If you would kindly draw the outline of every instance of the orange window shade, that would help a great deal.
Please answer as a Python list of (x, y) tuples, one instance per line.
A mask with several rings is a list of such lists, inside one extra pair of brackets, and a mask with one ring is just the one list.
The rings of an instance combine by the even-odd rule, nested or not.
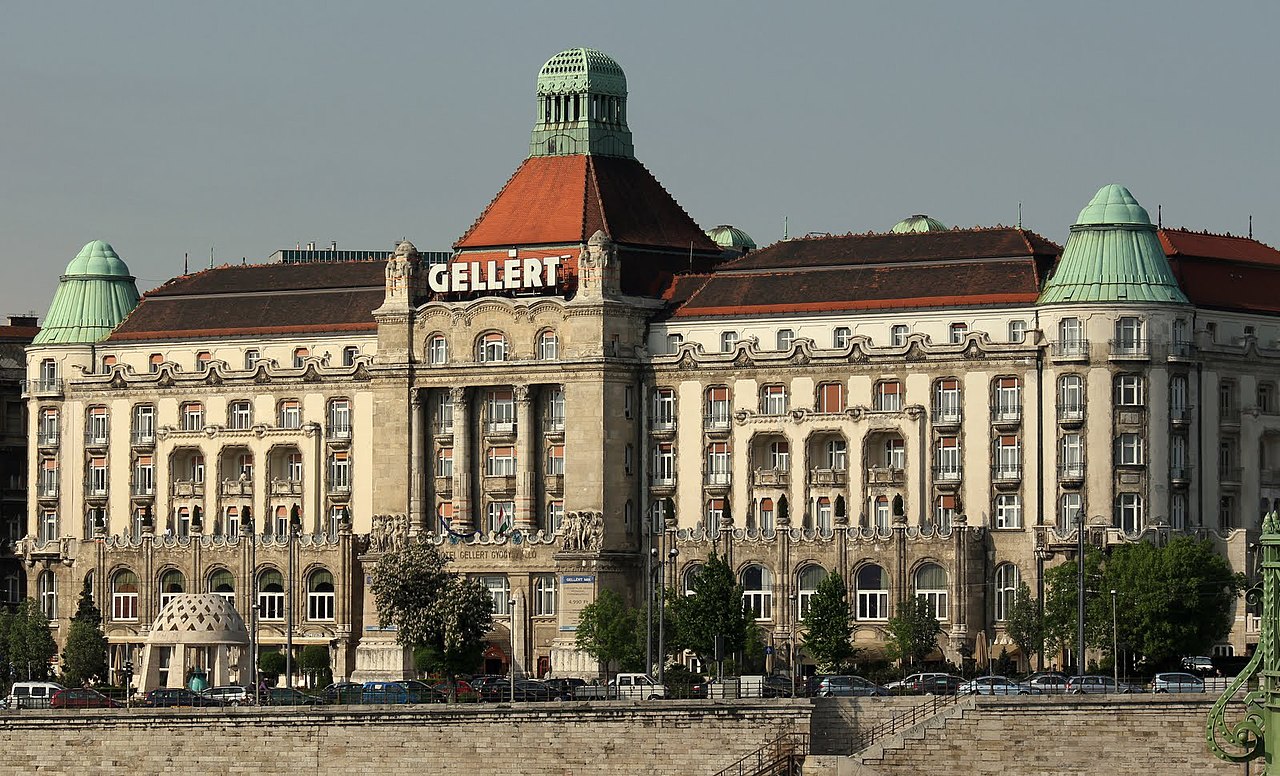
[(943, 448), (954, 448), (958, 447), (958, 437), (941, 437), (939, 440), (939, 446)]
[(1010, 436), (1006, 435), (999, 438), (999, 444), (1004, 447), (1010, 447), (1017, 446), (1018, 442), (1018, 438), (1015, 436)]
[(278, 517), (287, 517), (288, 513), (287, 508), (283, 506), (278, 506), (275, 511), (275, 515)]
[(829, 506), (831, 502), (829, 498), (824, 496), (819, 498), (817, 502), (819, 506)]
[(232, 517), (238, 517), (239, 513), (238, 507), (234, 506), (229, 506), (226, 511), (227, 516)]
[(45, 471), (56, 471), (57, 467), (57, 461), (53, 459), (47, 459), (42, 462), (42, 466)]
[(881, 393), (885, 395), (897, 395), (900, 391), (900, 384), (895, 381), (888, 381), (880, 384)]
[(112, 366), (116, 364), (118, 359), (113, 355), (104, 356), (102, 361), (104, 366)]
[(837, 412), (843, 410), (843, 385), (838, 383), (828, 383), (821, 386), (821, 409), (825, 412)]
[(774, 505), (773, 500), (769, 498), (761, 499), (760, 506), (761, 511), (767, 512), (774, 510)]
[(878, 505), (883, 504), (888, 504), (888, 498), (885, 496), (879, 496), (876, 498), (876, 502)]
[(454, 512), (454, 506), (452, 502), (441, 502), (438, 508), (438, 515), (443, 518), (452, 519)]
[(164, 359), (162, 354), (152, 354), (150, 357), (150, 363), (157, 365), (163, 363)]
[(296, 348), (294, 352), (295, 357), (305, 357), (309, 355), (309, 349), (304, 347)]
[(998, 379), (998, 387), (1006, 389), (1014, 389), (1019, 387), (1019, 379), (1016, 377), (1002, 377)]
[(489, 457), (493, 458), (506, 457), (514, 457), (514, 447), (492, 447), (489, 452)]
[(208, 351), (202, 351), (197, 354), (197, 362), (207, 362), (211, 360), (211, 353)]
[(153, 461), (153, 456), (147, 455), (137, 457), (137, 464), (141, 466), (147, 466), (152, 465)]
[(348, 460), (348, 452), (335, 452), (333, 455), (333, 460), (339, 462), (344, 462)]
[(663, 443), (658, 445), (658, 449), (659, 453), (664, 454), (669, 454), (673, 452), (673, 445), (670, 443)]
[(727, 454), (727, 443), (712, 443), (708, 448), (708, 452), (712, 454)]
[(959, 381), (956, 379), (944, 379), (939, 381), (939, 387), (943, 390), (959, 390)]
[(95, 468), (101, 468), (106, 466), (106, 462), (105, 457), (95, 457), (91, 459), (91, 466)]
[(90, 415), (94, 417), (105, 417), (107, 414), (107, 409), (103, 407), (95, 407), (90, 410)]
[(718, 510), (722, 511), (725, 506), (725, 499), (712, 499), (709, 503), (709, 509), (714, 510)]
[(953, 495), (944, 495), (939, 497), (939, 506), (943, 508), (952, 509), (956, 508), (957, 498)]
[(442, 460), (451, 460), (453, 456), (453, 452), (452, 448), (441, 448), (439, 452), (439, 458)]
[(553, 458), (564, 458), (564, 445), (553, 445), (550, 449), (549, 455)]
[(189, 515), (189, 511), (187, 507), (180, 507), (177, 514), (181, 517), (186, 517)]
[(708, 400), (714, 402), (721, 402), (728, 401), (729, 395), (727, 387), (714, 387), (707, 390)]

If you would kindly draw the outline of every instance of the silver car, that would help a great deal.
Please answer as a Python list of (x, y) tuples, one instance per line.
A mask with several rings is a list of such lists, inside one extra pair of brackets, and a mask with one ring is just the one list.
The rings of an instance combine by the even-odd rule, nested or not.
[(1113, 677), (1089, 675), (1090, 676), (1074, 676), (1069, 679), (1067, 685), (1067, 692), (1071, 694), (1124, 694), (1140, 692), (1141, 688), (1122, 682), (1117, 683)]
[(1189, 673), (1173, 672), (1157, 673), (1151, 683), (1151, 690), (1155, 693), (1201, 693), (1205, 691), (1205, 684), (1202, 678)]
[(990, 675), (977, 678), (963, 684), (958, 688), (957, 693), (961, 695), (971, 694), (980, 695), (1026, 695), (1041, 694), (1038, 689), (1016, 682), (1006, 677), (997, 675)]
[(252, 705), (256, 701), (251, 689), (233, 685), (231, 686), (222, 686), (209, 688), (201, 692), (202, 696), (213, 699), (219, 700), (224, 704), (229, 706)]

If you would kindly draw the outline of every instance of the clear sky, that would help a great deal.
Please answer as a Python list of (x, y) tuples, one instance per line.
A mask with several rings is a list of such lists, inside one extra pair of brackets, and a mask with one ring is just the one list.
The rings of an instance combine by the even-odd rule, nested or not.
[(1256, 238), (1280, 245), (1280, 99), (1280, 3), (1188, 2), (754, 2), (358, 2), (12, 2), (0, 15), (0, 313), (46, 312), (59, 273), (85, 242), (103, 238), (114, 245), (146, 290), (181, 272), (186, 252), (194, 268), (217, 262), (261, 261), (276, 249), (310, 241), (352, 249), (388, 249), (405, 236), (422, 249), (446, 249), (464, 232), (526, 155), (537, 70), (560, 49), (588, 45), (614, 56), (629, 77), (629, 117), (637, 155), (700, 224), (733, 223), (766, 245), (789, 233), (883, 231), (907, 214), (925, 212), (950, 225), (1017, 223), (1020, 202), (1024, 225), (1058, 242), (1097, 187), (1120, 181), (1165, 225), (1244, 234), (1252, 213)]

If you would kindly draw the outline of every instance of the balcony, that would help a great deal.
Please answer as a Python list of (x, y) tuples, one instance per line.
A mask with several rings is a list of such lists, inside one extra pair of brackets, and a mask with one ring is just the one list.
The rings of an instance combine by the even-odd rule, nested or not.
[(667, 496), (674, 494), (676, 480), (674, 474), (656, 474), (650, 476), (650, 489), (654, 495)]
[(59, 434), (56, 430), (52, 432), (39, 432), (37, 435), (37, 445), (43, 447), (56, 447), (59, 443)]
[(345, 443), (351, 441), (352, 431), (350, 424), (344, 424), (336, 425), (332, 424), (326, 427), (326, 439), (331, 443)]
[(1065, 427), (1077, 427), (1083, 423), (1085, 419), (1085, 408), (1083, 404), (1076, 403), (1074, 404), (1062, 404), (1057, 407), (1057, 415), (1059, 424)]
[(224, 480), (220, 486), (220, 495), (224, 497), (253, 497), (253, 482), (247, 480)]
[(484, 423), (484, 434), (491, 436), (500, 436), (504, 437), (513, 436), (518, 432), (515, 420), (489, 420)]
[(1114, 360), (1144, 360), (1150, 358), (1150, 340), (1138, 338), (1109, 339), (1109, 348), (1110, 358)]
[(1218, 466), (1218, 473), (1220, 484), (1238, 486), (1242, 480), (1242, 468), (1237, 466)]
[(1057, 474), (1059, 483), (1065, 487), (1079, 486), (1083, 484), (1085, 477), (1085, 467), (1083, 463), (1076, 462), (1074, 463), (1060, 464), (1057, 468)]
[(431, 423), (431, 431), (434, 436), (451, 436), (453, 433), (453, 425), (452, 420), (444, 421), (436, 420)]
[(156, 493), (155, 482), (133, 482), (130, 487), (130, 493), (131, 497), (154, 497)]
[(723, 414), (718, 413), (712, 415), (704, 416), (703, 421), (704, 430), (709, 433), (727, 433), (730, 427), (730, 419), (727, 413)]
[(562, 472), (557, 474), (546, 474), (544, 481), (544, 486), (547, 492), (556, 495), (562, 495), (564, 490), (564, 476)]
[(154, 446), (156, 437), (154, 430), (145, 430), (143, 431), (132, 431), (130, 437), (131, 445), (137, 447), (147, 447)]
[(351, 492), (351, 483), (348, 481), (330, 482), (327, 489), (328, 495), (340, 497), (349, 495)]
[(1021, 405), (1004, 405), (991, 408), (991, 420), (994, 425), (1001, 428), (1012, 428), (1017, 427), (1021, 422), (1022, 418)]
[(963, 412), (958, 408), (934, 409), (931, 416), (933, 426), (937, 430), (942, 430), (953, 429), (959, 427), (963, 420)]
[(992, 467), (992, 483), (998, 485), (1003, 484), (1007, 485), (1014, 484), (1021, 482), (1022, 476), (1022, 468), (1021, 464), (1008, 463), (998, 463)]
[(727, 471), (713, 471), (704, 473), (704, 484), (708, 489), (722, 490), (727, 489), (731, 483), (731, 474)]
[(302, 480), (298, 479), (274, 479), (270, 481), (269, 490), (269, 496), (301, 496), (303, 488)]
[(841, 468), (839, 469), (813, 469), (809, 470), (808, 485), (816, 487), (846, 487), (848, 483), (848, 473), (847, 469)]
[(1088, 361), (1090, 352), (1090, 341), (1082, 339), (1053, 341), (1050, 345), (1050, 357), (1056, 361)]
[(104, 499), (108, 496), (108, 489), (105, 484), (98, 484), (86, 482), (84, 494), (87, 499), (99, 500)]
[[(181, 480), (176, 480), (171, 483), (171, 496), (175, 498), (203, 498), (205, 494), (205, 485), (203, 481)], [(224, 489), (223, 495), (239, 495), (237, 494), (227, 494)], [(232, 482), (224, 484), (233, 484), (238, 485), (239, 483)]]
[(962, 476), (962, 468), (957, 464), (945, 464), (933, 466), (933, 478), (936, 483), (940, 484), (961, 482)]
[(484, 494), (495, 495), (509, 495), (515, 493), (516, 485), (516, 477), (513, 475), (485, 475), (482, 479), (482, 486)]
[(650, 429), (654, 432), (671, 432), (675, 430), (676, 426), (676, 421), (674, 416), (660, 416), (652, 419)]
[(1189, 342), (1170, 342), (1168, 348), (1168, 355), (1167, 357), (1169, 361), (1182, 361), (1191, 359), (1195, 352), (1195, 347), (1193, 343)]
[(1178, 427), (1186, 427), (1191, 421), (1194, 407), (1190, 406), (1184, 406), (1180, 407), (1171, 407), (1169, 413), (1170, 421), (1173, 426)]
[(59, 378), (46, 378), (34, 380), (23, 380), (23, 397), (56, 398), (61, 398), (63, 394), (63, 380)]
[(1222, 426), (1239, 426), (1241, 421), (1239, 409), (1230, 405), (1220, 405), (1219, 410), (1219, 424)]
[(1170, 469), (1170, 482), (1173, 487), (1180, 488), (1188, 487), (1190, 483), (1192, 475), (1192, 471), (1191, 467), (1185, 466), (1172, 466)]
[(543, 419), (542, 429), (543, 427), (543, 433), (550, 434), (563, 434), (565, 429), (565, 420), (563, 416), (548, 416)]
[(37, 494), (39, 499), (55, 499), (59, 497), (59, 483), (56, 481), (43, 481), (37, 484)]
[(757, 487), (788, 487), (790, 479), (788, 470), (775, 468), (773, 469), (754, 469), (752, 476), (752, 484)]
[(435, 494), (444, 497), (450, 497), (452, 493), (453, 476), (435, 476), (433, 489)]
[(870, 485), (899, 485), (905, 483), (905, 469), (893, 466), (876, 467), (872, 466), (866, 470), (866, 482)]
[(104, 448), (108, 446), (109, 442), (109, 435), (106, 429), (90, 429), (85, 432), (84, 443), (87, 448)]

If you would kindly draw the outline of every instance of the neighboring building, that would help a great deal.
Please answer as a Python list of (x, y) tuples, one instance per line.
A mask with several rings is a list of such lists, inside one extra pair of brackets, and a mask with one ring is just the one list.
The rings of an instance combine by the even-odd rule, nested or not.
[[(1071, 557), (1077, 518), (1095, 543), (1133, 542), (1190, 530), (1215, 539), (1236, 568), (1250, 573), (1259, 499), (1280, 497), (1279, 306), (1266, 295), (1280, 274), (1280, 253), (1253, 240), (1157, 229), (1123, 186), (1105, 186), (1082, 212), (1064, 249), (1023, 228), (950, 229), (928, 216), (912, 216), (885, 233), (788, 240), (762, 248), (729, 225), (704, 233), (633, 155), (622, 69), (600, 52), (576, 48), (554, 56), (539, 73), (532, 151), (444, 261), (403, 241), (393, 252), (281, 251), (270, 264), (217, 267), (174, 279), (139, 299), (128, 270), (106, 243), (91, 243), (69, 266), (28, 360), (30, 521), (18, 550), (37, 595), (63, 632), (80, 585), (89, 578), (105, 614), (114, 667), (138, 658), (149, 627), (172, 595), (218, 592), (242, 612), (261, 645), (328, 645), (337, 678), (402, 676), (408, 657), (380, 627), (365, 581), (383, 553), (418, 535), (443, 546), (493, 593), (497, 614), (484, 669), (592, 675), (597, 668), (572, 647), (578, 612), (606, 587), (642, 606), (649, 572), (678, 587), (713, 550), (729, 557), (759, 622), (777, 645), (792, 645), (817, 582), (836, 569), (849, 581), (861, 646), (875, 646), (896, 603), (911, 594), (929, 598), (944, 623), (951, 658), (981, 635), (1004, 647), (1003, 618), (1020, 581), (1037, 588), (1045, 565)], [(1244, 649), (1251, 629), (1243, 610), (1226, 648)]]
[(27, 594), (26, 577), (19, 560), (12, 554), (13, 543), (19, 541), (27, 532), (27, 424), (26, 401), (22, 398), (26, 371), (24, 350), (39, 331), (35, 316), (9, 316), (7, 325), (0, 326), (0, 609), (16, 605)]

